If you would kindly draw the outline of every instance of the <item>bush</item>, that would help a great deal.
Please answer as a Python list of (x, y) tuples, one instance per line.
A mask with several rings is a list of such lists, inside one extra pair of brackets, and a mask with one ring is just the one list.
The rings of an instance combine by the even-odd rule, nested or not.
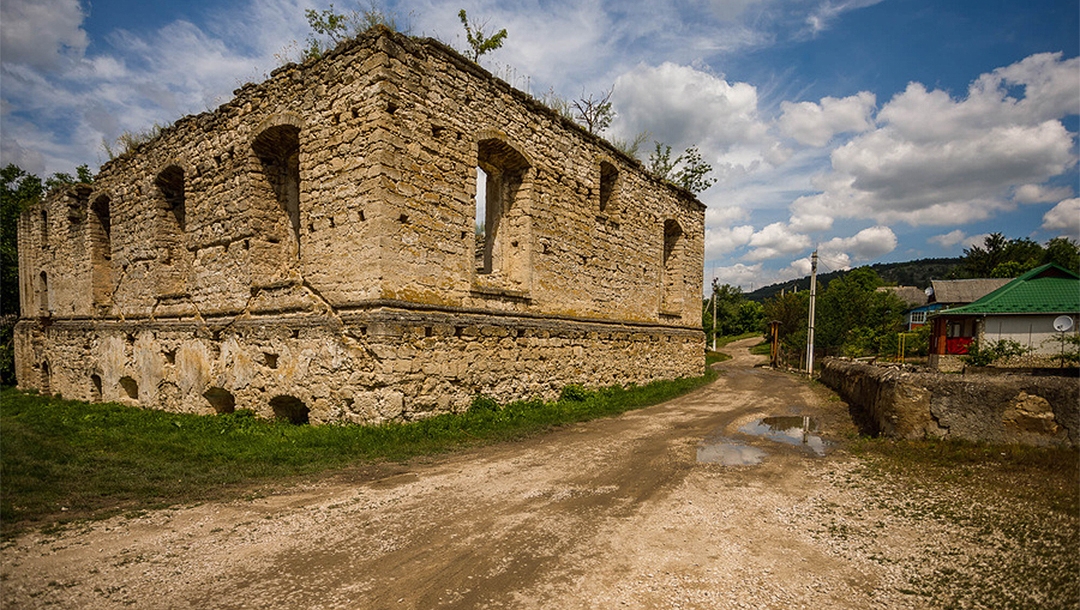
[(493, 399), (482, 394), (476, 394), (473, 399), (468, 410), (468, 411), (473, 413), (480, 412), (494, 412), (499, 410), (499, 404)]
[(561, 392), (559, 400), (562, 402), (583, 402), (589, 399), (593, 393), (583, 387), (583, 386), (575, 384), (571, 384), (564, 387)]
[(997, 361), (1012, 357), (1022, 356), (1032, 351), (1015, 341), (1006, 339), (993, 342), (989, 342), (984, 346), (977, 342), (971, 344), (968, 349), (968, 354), (961, 358), (964, 362), (973, 366), (988, 366)]

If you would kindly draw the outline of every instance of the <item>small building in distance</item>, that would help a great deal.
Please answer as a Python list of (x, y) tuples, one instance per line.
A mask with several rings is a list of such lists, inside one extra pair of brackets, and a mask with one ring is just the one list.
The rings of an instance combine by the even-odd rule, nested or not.
[(973, 342), (1015, 341), (1046, 361), (1061, 350), (1062, 332), (1055, 329), (1055, 320), (1064, 317), (1071, 321), (1068, 332), (1076, 333), (1080, 314), (1080, 276), (1053, 263), (1036, 268), (1012, 280), (1006, 280), (1004, 285), (967, 305), (942, 310), (932, 315), (931, 364), (943, 370), (954, 370), (959, 355), (967, 353), (968, 346)]
[(465, 409), (478, 393), (504, 401), (529, 397), (554, 398), (565, 384), (601, 386), (701, 375), (705, 360), (700, 308), (705, 208), (692, 193), (651, 176), (640, 163), (442, 44), (375, 28), (318, 59), (279, 68), (264, 83), (244, 85), (231, 101), (212, 112), (182, 118), (152, 140), (105, 164), (93, 183), (54, 194), (19, 218), (21, 319), (15, 330), (18, 386), (81, 399), (198, 413), (251, 409), (263, 416), (305, 422), (406, 420)]

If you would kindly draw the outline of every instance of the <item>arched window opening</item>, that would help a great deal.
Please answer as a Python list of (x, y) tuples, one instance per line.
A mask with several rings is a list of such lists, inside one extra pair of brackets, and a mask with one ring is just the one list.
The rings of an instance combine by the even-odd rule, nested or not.
[[(525, 176), (530, 167), (528, 160), (514, 148), (500, 139), (492, 138), (479, 141), (478, 147), (477, 222), (476, 270), (478, 274), (500, 274), (505, 277), (520, 282), (525, 271), (526, 221), (521, 205), (526, 194)], [(483, 189), (478, 183), (483, 178)]]
[(112, 285), (111, 235), (110, 198), (104, 194), (94, 200), (90, 207), (88, 230), (90, 243), (92, 279), (92, 299), (95, 306), (107, 305), (111, 299)]
[(681, 309), (682, 301), (683, 230), (675, 219), (667, 219), (664, 224), (662, 264), (663, 274), (663, 288), (662, 309), (669, 312)]
[(309, 421), (309, 409), (302, 401), (292, 396), (286, 395), (280, 395), (270, 399), (270, 405), (273, 411), (275, 418), (279, 419), (286, 420), (293, 424), (307, 424)]
[(603, 161), (600, 165), (599, 211), (602, 213), (610, 213), (616, 190), (619, 173), (617, 168), (610, 163)]
[(235, 399), (232, 393), (220, 387), (212, 387), (202, 394), (203, 396), (214, 410), (219, 414), (226, 414), (235, 412)]
[(119, 379), (119, 384), (124, 391), (128, 398), (137, 400), (139, 397), (139, 389), (138, 384), (131, 376), (126, 376)]
[(278, 204), (288, 218), (293, 241), (293, 254), (299, 257), (300, 229), (300, 210), (299, 205), (300, 183), (299, 160), (299, 128), (292, 125), (279, 125), (267, 129), (258, 135), (253, 142), (253, 151), (260, 161), (264, 177), (273, 193)]
[(89, 377), (92, 383), (91, 390), (91, 402), (100, 402), (102, 399), (102, 380), (100, 376), (96, 374), (93, 374)]
[(155, 183), (165, 201), (166, 205), (174, 217), (181, 232), (186, 229), (185, 184), (185, 178), (183, 169), (175, 165), (171, 165), (158, 174)]

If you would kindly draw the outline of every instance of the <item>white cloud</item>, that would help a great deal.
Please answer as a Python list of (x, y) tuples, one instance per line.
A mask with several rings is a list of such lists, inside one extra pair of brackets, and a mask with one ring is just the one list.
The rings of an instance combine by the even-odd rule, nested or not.
[(640, 65), (618, 77), (612, 97), (619, 114), (618, 120), (624, 131), (631, 134), (647, 129), (655, 139), (671, 144), (675, 152), (692, 145), (720, 153), (727, 153), (743, 144), (758, 148), (767, 137), (768, 126), (759, 118), (757, 92), (755, 86), (745, 83), (729, 83), (724, 79), (691, 67), (666, 62), (658, 66)]
[(843, 261), (843, 265), (847, 266), (852, 261), (867, 261), (888, 253), (894, 250), (898, 243), (897, 237), (890, 228), (883, 226), (874, 226), (860, 231), (853, 236), (845, 238), (836, 237), (820, 245), (818, 249), (820, 257)]
[[(981, 77), (972, 84), (965, 99), (955, 101), (944, 91), (927, 91), (921, 84), (913, 83), (884, 106), (876, 117), (881, 127), (856, 137), (831, 153), (832, 172), (818, 180), (820, 193), (799, 198), (792, 206), (793, 215), (871, 218), (881, 223), (904, 222), (912, 225), (961, 223), (990, 218), (997, 212), (1014, 208), (1013, 191), (1021, 201), (1036, 194), (1031, 190), (1075, 166), (1074, 137), (1059, 120), (1077, 109), (1064, 101), (1060, 91), (1080, 89), (1080, 59), (1061, 60), (1059, 55), (1039, 55)], [(1025, 85), (1026, 96), (1019, 100), (1009, 97), (1007, 85)]]
[(1080, 238), (1080, 198), (1072, 198), (1060, 202), (1043, 216), (1042, 229), (1063, 236), (1074, 238)]
[(707, 228), (705, 238), (705, 259), (710, 260), (733, 251), (738, 248), (747, 245), (754, 233), (754, 228), (748, 224), (734, 227), (725, 227)]
[(745, 255), (746, 260), (758, 261), (776, 258), (802, 251), (811, 246), (811, 242), (808, 236), (794, 232), (784, 223), (777, 222), (768, 225), (751, 236), (747, 244), (753, 249)]
[(84, 16), (79, 0), (5, 0), (0, 6), (0, 55), (5, 63), (28, 65), (40, 70), (54, 70), (69, 60), (81, 58), (89, 42), (86, 33), (81, 27)]
[(950, 248), (960, 243), (964, 242), (967, 237), (965, 232), (960, 229), (956, 229), (947, 233), (933, 236), (928, 239), (929, 243), (937, 244), (943, 248)]
[(751, 286), (759, 287), (770, 284), (772, 280), (763, 277), (763, 264), (759, 263), (751, 265), (747, 265), (740, 263), (733, 264), (735, 265), (716, 268), (715, 275), (719, 284), (728, 284), (733, 286), (737, 286), (747, 289)]
[(870, 92), (861, 92), (856, 95), (840, 99), (831, 97), (822, 98), (821, 103), (805, 102), (781, 102), (781, 114), (779, 125), (781, 131), (801, 144), (818, 147), (825, 146), (835, 135), (846, 132), (863, 132), (874, 128), (872, 115), (876, 102), (876, 97)]
[(1016, 188), (1013, 199), (1020, 203), (1043, 203), (1055, 201), (1060, 201), (1064, 199), (1069, 198), (1073, 195), (1073, 190), (1069, 187), (1050, 187), (1042, 185), (1032, 184), (1025, 184)]

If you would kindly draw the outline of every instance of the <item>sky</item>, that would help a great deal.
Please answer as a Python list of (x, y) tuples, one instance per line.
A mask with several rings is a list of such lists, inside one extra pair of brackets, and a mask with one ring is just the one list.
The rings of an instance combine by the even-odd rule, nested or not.
[[(717, 182), (698, 196), (707, 205), (704, 286), (713, 279), (749, 290), (809, 274), (811, 251), (819, 251), (821, 273), (875, 263), (955, 256), (992, 233), (1044, 242), (1059, 235), (1080, 241), (1080, 182), (1077, 134), (1080, 124), (1080, 2), (1050, 0), (525, 0), (518, 2), (487, 0), (387, 0), (373, 4), (410, 34), (437, 38), (460, 50), (467, 46), (457, 12), (462, 8), (488, 31), (508, 30), (505, 46), (481, 58), (482, 65), (514, 86), (539, 97), (552, 93), (569, 100), (611, 92), (615, 117), (604, 137), (629, 141), (644, 133), (643, 162), (658, 141), (677, 152), (697, 146)], [(0, 165), (14, 164), (42, 177), (87, 163), (95, 172), (123, 132), (135, 133), (220, 106), (244, 83), (261, 81), (276, 67), (294, 58), (309, 33), (304, 10), (329, 8), (323, 0), (6, 0), (0, 3)], [(336, 12), (371, 8), (371, 1), (337, 0)]]

